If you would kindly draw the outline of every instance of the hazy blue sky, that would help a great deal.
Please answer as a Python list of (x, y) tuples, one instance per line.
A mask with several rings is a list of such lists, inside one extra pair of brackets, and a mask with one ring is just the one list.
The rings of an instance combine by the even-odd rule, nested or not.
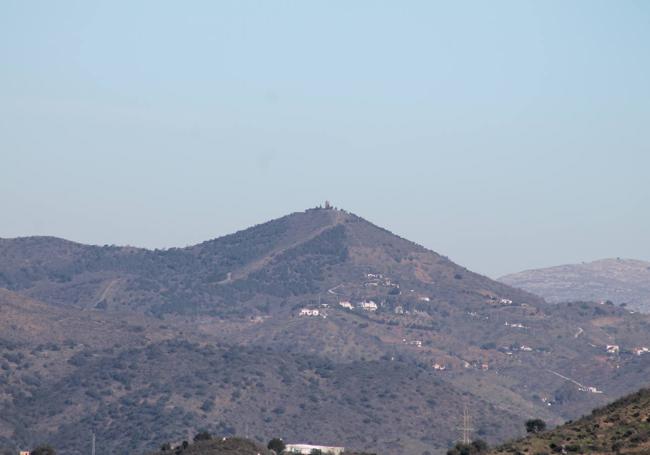
[(48, 234), (83, 242), (126, 244), (151, 247), (184, 246), (322, 203), (326, 199), (490, 277), (526, 268), (615, 256), (650, 259), (650, 1), (392, 1), (174, 1), (5, 1), (0, 2), (0, 237)]

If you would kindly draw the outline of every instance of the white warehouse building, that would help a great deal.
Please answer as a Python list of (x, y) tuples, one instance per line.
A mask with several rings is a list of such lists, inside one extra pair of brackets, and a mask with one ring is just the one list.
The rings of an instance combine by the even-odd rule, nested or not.
[(314, 450), (319, 450), (325, 455), (340, 455), (345, 451), (344, 447), (324, 446), (317, 445), (303, 444), (287, 444), (285, 451), (291, 454), (304, 454), (308, 455)]

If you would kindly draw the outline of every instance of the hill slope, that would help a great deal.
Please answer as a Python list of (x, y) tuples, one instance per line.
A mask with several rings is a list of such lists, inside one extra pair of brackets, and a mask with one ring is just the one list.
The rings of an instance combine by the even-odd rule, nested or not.
[(420, 246), (400, 238), (356, 216), (340, 210), (314, 209), (296, 213), (223, 237), (186, 248), (153, 251), (127, 247), (88, 246), (53, 238), (39, 237), (0, 240), (0, 286), (57, 305), (118, 310), (128, 307), (149, 314), (208, 314), (220, 316), (242, 315), (269, 302), (272, 310), (279, 301), (294, 301), (325, 294), (335, 286), (346, 287), (344, 294), (364, 293), (367, 273), (388, 275), (403, 286), (419, 290), (435, 287), (435, 298), (448, 300), (481, 300), (490, 295), (537, 301), (535, 297), (475, 274)]
[(0, 446), (25, 447), (49, 440), (70, 455), (87, 451), (89, 433), (96, 431), (100, 454), (125, 449), (143, 451), (158, 447), (161, 441), (181, 441), (202, 427), (216, 434), (248, 436), (261, 443), (276, 435), (291, 440), (340, 445), (357, 450), (408, 454), (441, 453), (456, 439), (462, 401), (471, 404), (477, 434), (491, 443), (519, 435), (519, 422), (534, 416), (558, 424), (649, 383), (650, 357), (641, 348), (650, 346), (650, 318), (617, 307), (584, 302), (550, 306), (537, 297), (476, 274), (423, 247), (396, 236), (356, 216), (340, 210), (311, 209), (187, 248), (164, 250), (88, 246), (46, 237), (0, 240), (0, 368)]
[(530, 436), (522, 440), (505, 444), (490, 452), (492, 454), (521, 453), (539, 454), (544, 453), (575, 453), (608, 454), (614, 453), (627, 454), (645, 454), (650, 453), (650, 389), (644, 389), (604, 407), (594, 410), (590, 415), (543, 433)]
[(555, 303), (565, 301), (612, 301), (617, 304), (627, 303), (630, 308), (650, 313), (650, 262), (627, 259), (604, 259), (587, 263), (567, 265), (525, 271), (504, 276), (499, 281), (528, 291), (544, 297), (547, 301)]

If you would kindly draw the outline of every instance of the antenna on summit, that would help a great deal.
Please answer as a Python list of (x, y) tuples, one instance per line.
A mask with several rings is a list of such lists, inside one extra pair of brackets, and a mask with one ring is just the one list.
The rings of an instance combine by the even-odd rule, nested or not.
[(328, 199), (327, 201), (326, 199), (324, 208), (329, 210), (333, 208)]

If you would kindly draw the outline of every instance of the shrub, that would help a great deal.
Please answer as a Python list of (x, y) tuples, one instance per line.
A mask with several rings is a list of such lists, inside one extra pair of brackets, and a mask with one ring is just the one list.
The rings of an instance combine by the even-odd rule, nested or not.
[(55, 451), (51, 446), (47, 445), (41, 445), (43, 446), (39, 446), (33, 450), (31, 452), (32, 455), (56, 455)]
[(269, 441), (267, 448), (274, 451), (278, 454), (282, 453), (286, 448), (286, 445), (281, 438), (274, 438)]
[(196, 443), (196, 441), (201, 441), (208, 440), (212, 439), (212, 436), (206, 431), (201, 431), (195, 435), (193, 439)]
[(546, 424), (543, 420), (539, 419), (530, 419), (526, 421), (525, 425), (527, 433), (538, 433), (544, 431), (546, 428)]

